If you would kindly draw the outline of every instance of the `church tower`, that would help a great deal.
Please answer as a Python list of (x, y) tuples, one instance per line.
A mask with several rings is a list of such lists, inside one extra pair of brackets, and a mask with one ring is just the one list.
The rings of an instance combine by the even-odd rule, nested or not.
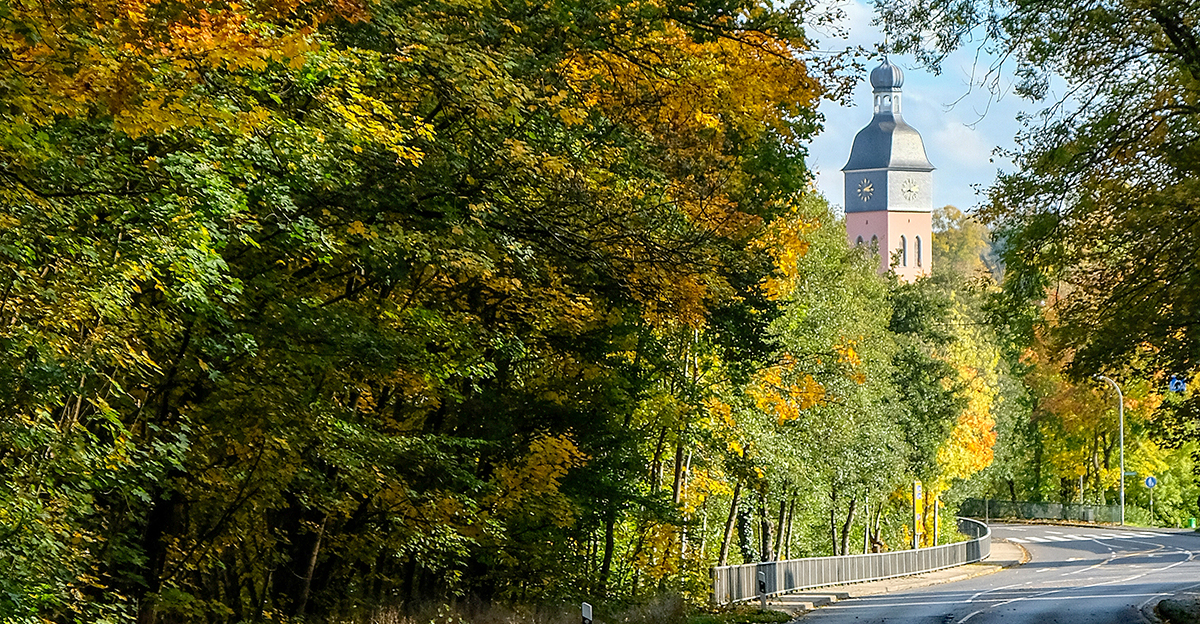
[(929, 162), (919, 133), (905, 122), (901, 115), (901, 88), (903, 84), (903, 71), (885, 59), (882, 64), (871, 72), (874, 114), (872, 121), (856, 135), (848, 162), (844, 167), (846, 227), (850, 244), (877, 248), (880, 258), (880, 272), (886, 272), (894, 260), (896, 274), (906, 282), (930, 273), (932, 192), (932, 166)]

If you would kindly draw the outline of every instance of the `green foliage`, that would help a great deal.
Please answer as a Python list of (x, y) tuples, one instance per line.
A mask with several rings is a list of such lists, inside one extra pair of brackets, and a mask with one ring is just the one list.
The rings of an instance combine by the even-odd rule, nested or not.
[[(1171, 374), (1189, 378), (1197, 372), (1196, 287), (1199, 276), (1194, 260), (1196, 176), (1200, 163), (1192, 137), (1200, 123), (1195, 104), (1200, 85), (1200, 58), (1195, 47), (1197, 6), (1187, 3), (1115, 2), (1101, 6), (1055, 1), (1042, 3), (951, 1), (877, 3), (897, 51), (911, 52), (936, 69), (944, 56), (985, 31), (986, 50), (1009, 66), (1018, 78), (1017, 93), (1045, 109), (1026, 117), (1013, 157), (1018, 170), (1001, 176), (991, 190), (983, 218), (995, 228), (1005, 262), (1004, 291), (991, 305), (992, 320), (1008, 325), (1005, 350), (1031, 363), (1030, 388), (1038, 422), (1016, 427), (1031, 465), (1025, 469), (1005, 468), (1011, 495), (1021, 480), (1029, 497), (1069, 497), (1071, 470), (1064, 464), (1089, 459), (1084, 488), (1096, 496), (1111, 499), (1111, 428), (1083, 417), (1079, 407), (1092, 392), (1087, 381), (1094, 373), (1105, 372), (1129, 387), (1133, 408), (1132, 453), (1147, 464), (1172, 454), (1171, 466), (1190, 463), (1182, 449), (1198, 439), (1194, 411), (1184, 401), (1162, 400), (1162, 388)], [(1051, 91), (1051, 77), (1064, 85)], [(1019, 352), (1032, 345), (1032, 355)]]

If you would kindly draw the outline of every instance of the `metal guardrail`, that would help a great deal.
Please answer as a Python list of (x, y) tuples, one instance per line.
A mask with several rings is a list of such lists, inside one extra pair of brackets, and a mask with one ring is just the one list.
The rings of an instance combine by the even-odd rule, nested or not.
[[(959, 513), (965, 516), (981, 518), (1050, 519), (1102, 523), (1116, 523), (1120, 521), (1121, 505), (1094, 505), (998, 500), (992, 499), (986, 500), (970, 498), (964, 501), (959, 509)], [(1138, 524), (1153, 524), (1149, 512), (1142, 508), (1126, 506), (1126, 522)]]
[(859, 555), (809, 558), (728, 566), (714, 567), (712, 573), (714, 603), (720, 605), (749, 600), (758, 597), (758, 575), (761, 571), (765, 575), (766, 595), (770, 596), (799, 590), (831, 585), (879, 580), (931, 571), (981, 561), (990, 555), (991, 530), (983, 523), (967, 518), (958, 518), (959, 531), (973, 538), (966, 541), (919, 549)]

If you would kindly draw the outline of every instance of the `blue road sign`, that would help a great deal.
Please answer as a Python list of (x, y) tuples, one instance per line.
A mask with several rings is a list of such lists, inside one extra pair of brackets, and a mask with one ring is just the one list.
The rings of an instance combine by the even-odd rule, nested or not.
[(1145, 484), (1147, 488), (1152, 488), (1156, 486), (1157, 482), (1156, 478), (1153, 476), (1148, 476), (1145, 480)]
[(1184, 392), (1186, 389), (1186, 381), (1183, 379), (1173, 375), (1169, 378), (1168, 387), (1169, 391), (1174, 392)]

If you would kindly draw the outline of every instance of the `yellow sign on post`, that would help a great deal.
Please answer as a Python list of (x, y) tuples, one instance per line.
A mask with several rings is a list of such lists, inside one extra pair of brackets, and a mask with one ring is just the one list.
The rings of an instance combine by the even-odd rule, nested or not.
[(919, 549), (923, 530), (923, 524), (922, 520), (923, 512), (923, 500), (922, 485), (920, 480), (914, 480), (913, 485), (913, 549)]

